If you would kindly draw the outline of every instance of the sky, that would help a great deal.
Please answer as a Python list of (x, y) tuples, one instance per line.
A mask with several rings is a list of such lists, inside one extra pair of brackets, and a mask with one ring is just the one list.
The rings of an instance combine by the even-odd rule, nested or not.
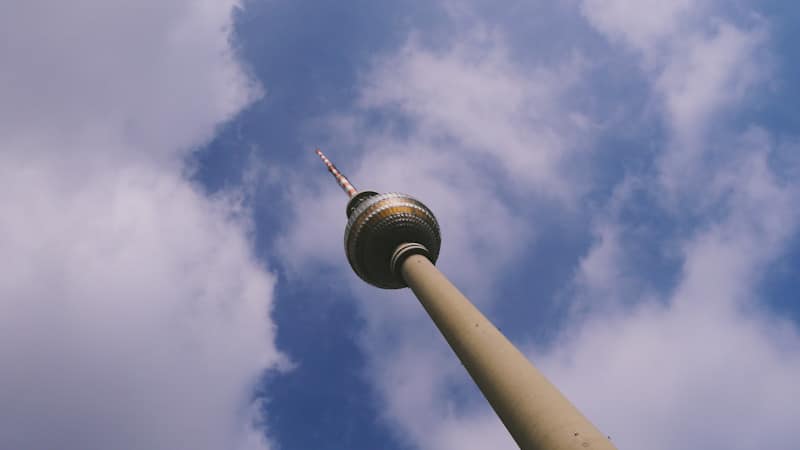
[(792, 1), (640, 0), (378, 1), (186, 0), (99, 1), (10, 0), (0, 4), (0, 423), (0, 448), (55, 449), (421, 450), (515, 448), (513, 442), (409, 290), (382, 291), (365, 284), (350, 271), (342, 246), (346, 198), (312, 150), (320, 146), (359, 189), (406, 192), (424, 201), (438, 217), (444, 239), (438, 266), (620, 449), (727, 449), (793, 448), (800, 409), (800, 130), (800, 63), (795, 56), (800, 8)]

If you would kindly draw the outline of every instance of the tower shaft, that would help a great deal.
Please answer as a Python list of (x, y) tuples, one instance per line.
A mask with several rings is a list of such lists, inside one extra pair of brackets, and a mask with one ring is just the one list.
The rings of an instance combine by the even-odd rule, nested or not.
[(527, 359), (423, 254), (412, 254), (400, 262), (399, 273), (410, 287), (521, 449), (526, 450), (615, 450), (609, 439), (584, 417)]

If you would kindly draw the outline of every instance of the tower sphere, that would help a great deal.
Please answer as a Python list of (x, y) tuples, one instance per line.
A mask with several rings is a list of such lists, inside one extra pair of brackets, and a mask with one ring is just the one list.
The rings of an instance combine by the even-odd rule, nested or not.
[(439, 225), (431, 210), (419, 201), (408, 195), (400, 193), (388, 193), (380, 194), (370, 191), (363, 191), (353, 197), (347, 207), (348, 219), (344, 237), (345, 249), (349, 263), (359, 277), (370, 284), (380, 288), (391, 289), (403, 288), (407, 284), (393, 269), (393, 255), (401, 244), (415, 244), (407, 247), (410, 252), (425, 254), (434, 264), (438, 258), (441, 241)]

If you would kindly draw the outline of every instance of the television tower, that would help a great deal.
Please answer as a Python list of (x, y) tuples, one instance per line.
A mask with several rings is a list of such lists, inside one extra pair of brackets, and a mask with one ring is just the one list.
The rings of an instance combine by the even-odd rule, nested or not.
[(431, 210), (413, 197), (399, 193), (358, 192), (348, 180), (318, 148), (317, 153), (350, 199), (346, 208), (348, 220), (344, 237), (345, 251), (351, 267), (362, 280), (379, 288), (390, 289), (410, 287), (518, 445), (523, 450), (616, 450), (611, 441), (583, 416), (526, 358), (434, 265), (438, 257), (441, 239), (438, 223)]

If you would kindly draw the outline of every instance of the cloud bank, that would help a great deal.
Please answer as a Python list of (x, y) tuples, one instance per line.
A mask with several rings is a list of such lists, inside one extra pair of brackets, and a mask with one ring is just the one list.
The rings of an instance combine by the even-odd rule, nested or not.
[(1, 59), (4, 69), (0, 75), (0, 173), (4, 210), (0, 220), (0, 310), (0, 447), (49, 449), (173, 449), (268, 448), (250, 391), (262, 373), (282, 361), (273, 343), (274, 331), (269, 315), (274, 279), (251, 253), (248, 218), (234, 192), (208, 198), (185, 176), (185, 156), (212, 136), (217, 125), (228, 120), (260, 94), (232, 53), (230, 29), (236, 1), (172, 1), (162, 2), (7, 2), (0, 7)]

